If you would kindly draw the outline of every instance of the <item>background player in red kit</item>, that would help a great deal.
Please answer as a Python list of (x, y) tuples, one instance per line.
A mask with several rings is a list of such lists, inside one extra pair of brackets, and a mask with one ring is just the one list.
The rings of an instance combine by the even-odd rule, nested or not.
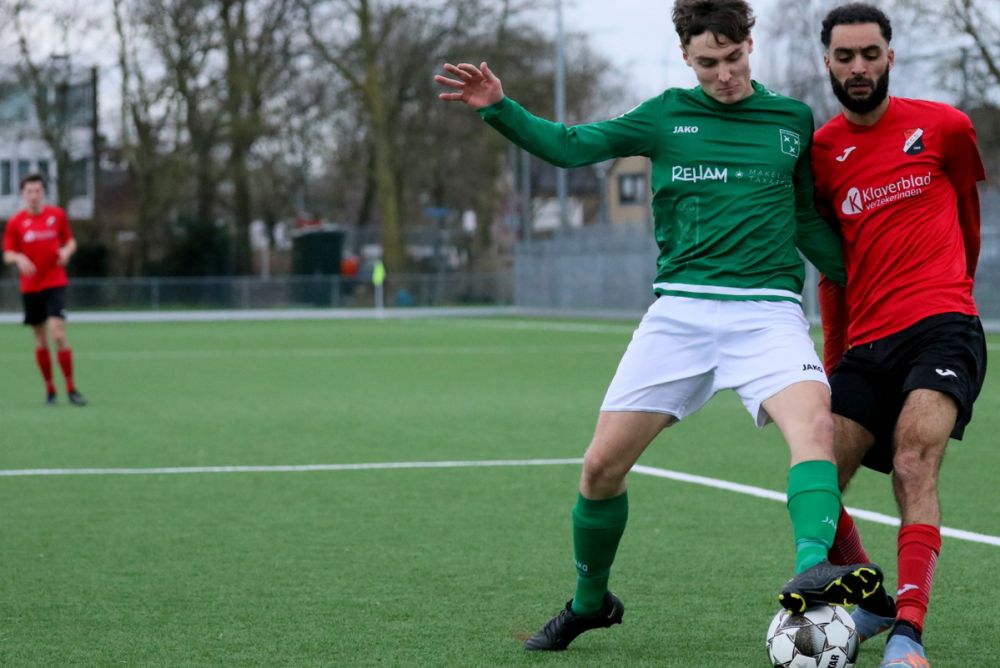
[[(824, 60), (843, 112), (816, 132), (812, 157), (819, 207), (841, 231), (848, 278), (846, 292), (827, 280), (821, 287), (825, 361), (831, 380), (837, 456), (842, 489), (862, 464), (890, 475), (903, 522), (898, 535), (899, 588), (894, 612), (891, 599), (867, 602), (853, 613), (864, 638), (892, 628), (881, 667), (928, 666), (922, 643), (923, 626), (941, 540), (937, 477), (949, 437), (961, 439), (984, 379), (986, 364), (985, 339), (972, 292), (979, 251), (979, 203), (976, 182), (985, 178), (971, 123), (964, 114), (945, 104), (887, 96), (889, 73), (893, 63), (890, 20), (875, 7), (854, 2), (832, 10), (823, 23)], [(868, 561), (850, 516), (842, 512), (830, 561)]]
[(73, 356), (65, 334), (65, 312), (67, 277), (65, 267), (77, 246), (62, 208), (45, 205), (45, 181), (41, 175), (31, 174), (21, 180), (21, 194), (25, 207), (8, 220), (4, 233), (3, 256), (5, 263), (15, 265), (20, 276), (20, 286), (24, 307), (24, 323), (31, 326), (34, 334), (36, 360), (46, 385), (46, 402), (53, 405), (56, 401), (56, 389), (53, 381), (52, 364), (48, 341), (50, 334), (57, 350), (57, 359), (65, 379), (67, 395), (70, 402), (81, 407), (88, 402), (73, 384)]

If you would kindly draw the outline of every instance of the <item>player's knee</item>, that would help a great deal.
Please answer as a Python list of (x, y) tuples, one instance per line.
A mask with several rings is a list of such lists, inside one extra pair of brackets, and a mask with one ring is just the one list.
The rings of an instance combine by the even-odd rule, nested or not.
[(622, 481), (629, 470), (622, 462), (605, 450), (592, 445), (587, 451), (584, 457), (583, 474), (584, 483), (591, 488), (613, 487)]
[(911, 447), (909, 448), (898, 448), (893, 458), (893, 468), (894, 476), (905, 486), (922, 485), (934, 481), (938, 467), (938, 463), (930, 450)]
[[(832, 416), (828, 411), (816, 411), (805, 418), (803, 433), (805, 437), (801, 442), (799, 449), (807, 448), (810, 458), (822, 458), (835, 460), (834, 443), (834, 424)], [(797, 445), (791, 444), (794, 450)]]
[(834, 419), (832, 413), (827, 409), (821, 411), (817, 411), (812, 418), (811, 423), (812, 430), (818, 440), (824, 443), (829, 443), (832, 451), (835, 429)]

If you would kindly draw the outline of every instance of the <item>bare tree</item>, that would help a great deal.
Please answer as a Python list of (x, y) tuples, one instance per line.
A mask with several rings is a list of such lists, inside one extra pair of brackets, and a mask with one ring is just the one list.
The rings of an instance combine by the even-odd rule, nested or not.
[(778, 63), (777, 80), (766, 83), (776, 91), (802, 101), (812, 107), (816, 124), (822, 124), (839, 112), (839, 104), (830, 89), (829, 80), (823, 61), (823, 48), (820, 38), (820, 29), (823, 18), (835, 5), (842, 4), (841, 0), (778, 0), (772, 13), (768, 14), (768, 21), (761, 26), (766, 34), (766, 41), (762, 46), (775, 56), (774, 60)]
[(368, 0), (299, 0), (299, 7), (303, 15), (305, 30), (319, 60), (335, 70), (359, 99), (366, 114), (371, 143), (375, 194), (382, 215), (382, 242), (387, 268), (398, 272), (406, 265), (398, 193), (398, 176), (393, 164), (392, 152), (393, 142), (388, 95), (385, 84), (384, 64), (392, 58), (385, 50), (385, 44), (406, 8), (398, 2), (376, 7)]
[(893, 22), (903, 27), (898, 41), (906, 40), (917, 45), (914, 50), (922, 59), (933, 62), (936, 66), (939, 80), (957, 96), (964, 107), (1000, 102), (1000, 4), (994, 0), (894, 0), (891, 10)]
[[(141, 14), (130, 13), (125, 6), (126, 0), (113, 0), (112, 11), (118, 43), (118, 65), (120, 77), (120, 142), (122, 154), (127, 161), (134, 185), (135, 205), (136, 258), (129, 268), (129, 273), (141, 274), (157, 254), (152, 252), (155, 245), (159, 251), (165, 244), (166, 235), (163, 227), (169, 212), (182, 193), (184, 178), (175, 144), (171, 146), (168, 138), (170, 129), (176, 125), (178, 113), (177, 106), (171, 103), (169, 88), (164, 81), (149, 82), (138, 53), (142, 40), (135, 34), (147, 27)], [(132, 4), (132, 10), (141, 9)]]
[(215, 221), (219, 184), (222, 177), (216, 154), (221, 138), (223, 122), (221, 94), (222, 78), (216, 62), (220, 45), (214, 8), (205, 0), (144, 0), (139, 4), (138, 15), (145, 27), (154, 51), (164, 71), (162, 87), (176, 102), (178, 115), (175, 121), (186, 133), (185, 151), (189, 156), (188, 162), (194, 185), (193, 214), (195, 219), (207, 224)]
[(289, 87), (294, 73), (294, 29), (289, 24), (294, 0), (218, 0), (225, 60), (225, 105), (228, 122), (229, 174), (233, 187), (233, 208), (236, 232), (237, 267), (242, 273), (250, 270), (249, 226), (253, 218), (250, 160), (255, 143), (278, 128), (269, 122), (267, 105)]
[[(70, 57), (74, 42), (96, 28), (92, 8), (85, 8), (76, 0), (47, 3), (42, 8), (31, 0), (13, 0), (8, 7), (14, 29), (20, 59), (17, 66), (19, 78), (31, 97), (41, 136), (53, 155), (56, 165), (57, 204), (66, 209), (72, 194), (69, 176), (73, 173), (74, 161), (78, 153), (92, 149), (92, 145), (85, 148), (73, 145), (72, 128), (81, 124), (81, 112), (74, 94), (90, 84), (75, 80), (74, 65)], [(36, 38), (38, 25), (44, 19), (56, 28), (55, 48), (48, 47), (46, 56), (39, 55), (45, 48), (40, 49)], [(91, 99), (90, 109), (85, 110), (83, 116), (97, 112)], [(94, 119), (82, 122), (94, 128)], [(96, 95), (96, 90), (91, 90), (89, 95)]]

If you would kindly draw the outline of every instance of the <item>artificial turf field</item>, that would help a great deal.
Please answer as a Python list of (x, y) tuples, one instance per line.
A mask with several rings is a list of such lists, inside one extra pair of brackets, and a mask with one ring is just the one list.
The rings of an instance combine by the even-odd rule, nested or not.
[[(767, 667), (762, 638), (793, 564), (789, 522), (782, 502), (638, 473), (630, 475), (631, 516), (610, 583), (627, 605), (624, 625), (584, 635), (564, 654), (528, 654), (519, 645), (570, 597), (574, 580), (569, 519), (580, 467), (577, 463), (433, 468), (350, 468), (334, 470), (65, 475), (9, 475), (27, 469), (124, 469), (560, 459), (580, 457), (590, 437), (597, 407), (635, 323), (494, 319), (70, 325), (79, 383), (92, 405), (45, 407), (28, 332), (14, 324), (0, 328), (2, 430), (0, 453), (0, 666), (665, 666), (711, 668)], [(726, 393), (655, 441), (639, 464), (784, 492), (787, 453), (774, 426), (758, 432), (733, 393)], [(1000, 597), (996, 596), (1000, 546), (945, 538), (925, 637), (934, 668), (962, 668), (1000, 663)], [(1000, 381), (990, 374), (964, 442), (951, 448), (942, 472), (942, 499), (946, 526), (999, 536)], [(894, 515), (888, 479), (866, 471), (846, 494), (847, 505)], [(869, 551), (895, 583), (895, 528), (858, 520)], [(858, 668), (878, 666), (883, 641), (863, 646)]]

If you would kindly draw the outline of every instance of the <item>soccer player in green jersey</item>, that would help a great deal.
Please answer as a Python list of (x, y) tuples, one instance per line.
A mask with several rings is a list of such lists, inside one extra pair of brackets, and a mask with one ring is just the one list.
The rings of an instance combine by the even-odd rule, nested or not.
[(440, 99), (465, 103), (516, 144), (560, 167), (573, 167), (625, 156), (642, 155), (652, 160), (652, 204), (659, 255), (654, 290), (657, 297), (638, 326), (603, 400), (593, 438), (586, 452), (577, 500), (572, 513), (577, 589), (565, 608), (524, 644), (530, 650), (563, 650), (582, 632), (619, 623), (625, 607), (608, 589), (609, 574), (628, 515), (626, 475), (652, 440), (667, 427), (699, 410), (718, 390), (734, 389), (759, 428), (775, 421), (791, 451), (787, 496), (796, 547), (796, 574), (778, 594), (783, 606), (797, 611), (821, 603), (855, 603), (881, 589), (882, 573), (874, 564), (831, 565), (827, 558), (840, 512), (840, 494), (834, 462), (829, 387), (801, 309), (804, 269), (797, 247), (825, 274), (842, 283), (845, 277), (838, 238), (814, 210), (809, 148), (814, 126), (808, 106), (770, 91), (750, 78), (752, 10), (744, 0), (676, 0), (672, 14), (686, 61), (700, 84), (693, 89), (670, 89), (613, 120), (569, 127), (538, 118), (504, 95), (501, 82), (486, 64), (446, 64), (435, 80), (450, 89)]

